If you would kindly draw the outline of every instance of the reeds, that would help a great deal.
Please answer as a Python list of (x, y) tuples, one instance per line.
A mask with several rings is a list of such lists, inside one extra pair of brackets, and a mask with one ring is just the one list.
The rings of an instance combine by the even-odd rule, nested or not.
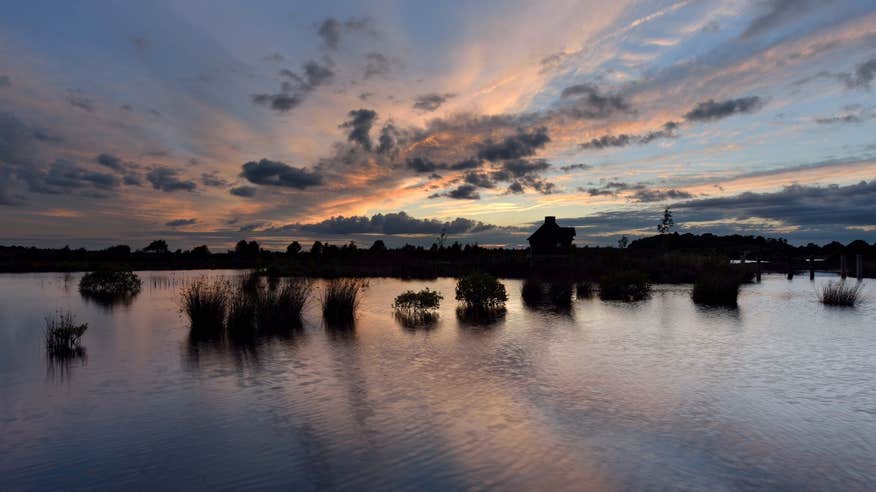
[(360, 279), (347, 278), (345, 279), (333, 279), (327, 282), (321, 297), (322, 314), (325, 320), (331, 322), (348, 322), (354, 320), (359, 306), (364, 289), (367, 287), (367, 281)]
[(604, 275), (600, 278), (599, 287), (599, 295), (601, 299), (606, 300), (638, 301), (647, 298), (650, 294), (651, 286), (647, 276), (641, 272), (633, 271), (623, 271)]
[(312, 281), (304, 278), (294, 278), (278, 282), (271, 289), (271, 281), (268, 289), (261, 291), (257, 298), (256, 319), (258, 326), (262, 329), (277, 329), (295, 326), (300, 323), (300, 317), (312, 289)]
[(737, 300), (740, 288), (740, 284), (743, 279), (738, 273), (729, 268), (714, 268), (705, 270), (698, 275), (692, 290), (692, 299), (694, 303), (706, 305), (723, 306), (733, 307), (737, 306)]
[(53, 356), (69, 356), (76, 355), (82, 351), (81, 343), (81, 339), (88, 327), (87, 323), (77, 324), (74, 316), (69, 313), (58, 313), (56, 317), (46, 317), (45, 342), (47, 353)]
[(820, 302), (826, 305), (837, 306), (852, 307), (861, 302), (863, 284), (859, 282), (853, 284), (849, 284), (845, 280), (841, 281), (830, 281), (822, 286), (819, 292), (819, 298)]
[(189, 318), (191, 329), (201, 331), (221, 331), (224, 326), (226, 314), (228, 307), (230, 286), (227, 281), (216, 279), (208, 279), (203, 277), (196, 280), (183, 289), (181, 296), (181, 309)]

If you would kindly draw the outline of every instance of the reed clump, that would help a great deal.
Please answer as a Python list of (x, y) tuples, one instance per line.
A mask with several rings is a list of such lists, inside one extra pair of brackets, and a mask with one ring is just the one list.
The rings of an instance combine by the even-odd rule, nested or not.
[(74, 316), (68, 312), (66, 313), (59, 313), (54, 317), (46, 317), (45, 340), (46, 349), (49, 354), (55, 356), (60, 356), (75, 355), (82, 351), (81, 340), (88, 327), (87, 323), (77, 323)]
[(359, 307), (364, 290), (367, 288), (367, 281), (360, 279), (347, 278), (343, 279), (331, 279), (326, 285), (320, 300), (324, 319), (331, 322), (347, 322), (355, 319), (356, 313)]
[(130, 270), (102, 270), (88, 273), (83, 276), (79, 284), (79, 290), (83, 295), (100, 298), (117, 298), (130, 296), (134, 296), (140, 292), (141, 286), (141, 281), (139, 277)]
[(737, 306), (737, 300), (741, 283), (743, 279), (737, 272), (729, 268), (711, 268), (703, 271), (698, 275), (695, 282), (691, 293), (693, 302), (698, 304), (733, 307)]
[(230, 285), (227, 281), (216, 279), (208, 279), (203, 277), (196, 280), (183, 289), (181, 296), (181, 309), (189, 319), (191, 328), (197, 330), (221, 331), (224, 326), (230, 298)]
[(603, 275), (600, 279), (599, 286), (599, 295), (601, 299), (606, 300), (636, 301), (645, 299), (650, 295), (651, 285), (646, 274), (636, 271), (620, 271), (622, 272), (611, 273)]
[(830, 281), (822, 286), (819, 292), (819, 298), (820, 302), (826, 305), (849, 307), (853, 307), (861, 302), (863, 284), (859, 282), (852, 284), (842, 281)]
[(312, 290), (313, 282), (305, 278), (294, 278), (276, 282), (273, 289), (269, 281), (269, 288), (260, 292), (257, 298), (256, 307), (256, 320), (260, 329), (276, 329), (294, 326), (300, 323), (300, 317)]

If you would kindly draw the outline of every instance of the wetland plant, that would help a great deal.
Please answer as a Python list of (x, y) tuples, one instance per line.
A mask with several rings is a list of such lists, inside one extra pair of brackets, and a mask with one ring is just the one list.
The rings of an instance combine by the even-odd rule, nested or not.
[(636, 301), (646, 299), (650, 294), (651, 285), (646, 274), (635, 271), (620, 271), (622, 272), (610, 273), (601, 276), (599, 284), (599, 295), (601, 299), (607, 300)]
[(456, 287), (456, 300), (460, 301), (466, 309), (492, 310), (504, 307), (504, 305), (508, 298), (505, 286), (494, 277), (486, 273), (473, 273), (458, 279)]
[(45, 342), (47, 353), (53, 356), (72, 356), (77, 355), (83, 351), (81, 344), (81, 339), (88, 327), (87, 323), (77, 324), (74, 316), (69, 313), (59, 313), (54, 317), (46, 317)]
[(139, 293), (141, 286), (141, 281), (139, 277), (130, 270), (101, 270), (88, 273), (81, 278), (79, 285), (79, 290), (82, 295), (105, 299), (131, 297)]
[(692, 299), (694, 303), (706, 305), (723, 306), (733, 307), (737, 306), (737, 300), (740, 288), (741, 278), (737, 272), (725, 267), (726, 268), (717, 268), (707, 269), (701, 272), (697, 277), (692, 290)]
[(861, 302), (863, 284), (859, 282), (852, 284), (848, 284), (844, 281), (830, 281), (820, 287), (819, 298), (820, 302), (826, 305), (837, 306), (852, 307)]
[(354, 320), (359, 306), (364, 289), (367, 287), (367, 281), (361, 279), (347, 278), (345, 279), (331, 279), (326, 285), (320, 300), (324, 319), (330, 322), (344, 322)]
[(220, 331), (224, 326), (226, 311), (229, 303), (230, 291), (229, 282), (217, 279), (208, 279), (201, 277), (190, 284), (182, 290), (181, 309), (189, 318), (191, 329), (198, 330)]

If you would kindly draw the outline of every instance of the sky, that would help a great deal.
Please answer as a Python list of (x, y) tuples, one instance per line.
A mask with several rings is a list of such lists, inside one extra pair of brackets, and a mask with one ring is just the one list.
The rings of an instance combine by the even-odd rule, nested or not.
[(576, 245), (604, 245), (653, 234), (666, 206), (671, 208), (679, 233), (752, 234), (786, 238), (794, 244), (876, 238), (876, 0), (634, 1), (426, 1), (320, 2), (258, 1), (6, 2), (0, 29), (0, 244), (99, 248), (122, 243), (138, 248), (159, 237), (184, 250), (201, 243), (222, 251), (240, 239), (257, 240), (269, 248), (284, 248), (291, 240), (430, 245), (443, 230), (452, 241), (519, 247), (546, 215), (556, 216), (560, 225), (577, 227)]

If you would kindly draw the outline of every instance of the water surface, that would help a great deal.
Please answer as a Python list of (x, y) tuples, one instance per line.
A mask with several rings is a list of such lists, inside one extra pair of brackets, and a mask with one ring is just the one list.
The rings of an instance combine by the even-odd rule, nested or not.
[[(433, 281), (371, 280), (354, 330), (325, 328), (313, 302), (306, 311), (302, 328), (243, 343), (192, 339), (177, 307), (178, 289), (193, 277), (237, 272), (141, 272), (145, 289), (127, 305), (105, 306), (83, 299), (76, 290), (79, 274), (0, 275), (0, 490), (259, 489), (469, 489), (554, 490), (697, 489), (876, 490), (876, 289), (865, 287), (871, 303), (854, 309), (826, 308), (815, 301), (815, 286), (825, 281), (767, 276), (762, 284), (743, 287), (737, 310), (695, 307), (689, 299), (689, 286), (658, 286), (650, 300), (630, 304), (577, 300), (569, 311), (523, 304), (518, 281), (504, 281), (511, 296), (505, 315), (483, 324), (456, 317), (452, 278)], [(60, 363), (46, 358), (42, 344), (44, 317), (58, 310), (69, 310), (88, 323), (84, 357)], [(437, 322), (422, 329), (405, 326), (389, 311), (393, 297), (403, 290), (427, 287), (443, 292), (445, 299)]]

